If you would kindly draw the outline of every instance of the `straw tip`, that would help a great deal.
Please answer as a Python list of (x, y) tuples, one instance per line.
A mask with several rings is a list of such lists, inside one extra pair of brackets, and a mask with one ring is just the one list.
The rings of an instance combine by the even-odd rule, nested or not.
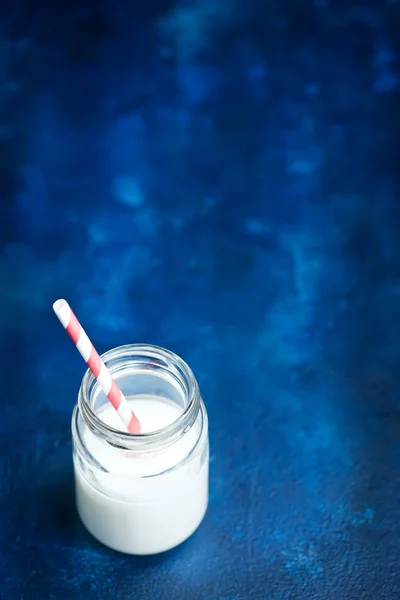
[(56, 313), (62, 310), (67, 304), (66, 300), (62, 299), (57, 299), (53, 304), (53, 309), (55, 313)]

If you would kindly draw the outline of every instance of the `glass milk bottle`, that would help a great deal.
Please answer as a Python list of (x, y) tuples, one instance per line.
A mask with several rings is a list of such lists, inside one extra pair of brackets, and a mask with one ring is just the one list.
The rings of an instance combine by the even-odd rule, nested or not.
[(133, 409), (141, 424), (142, 434), (134, 435), (121, 430), (120, 419), (102, 391), (97, 381), (89, 371), (84, 376), (72, 418), (73, 451), (77, 510), (86, 528), (102, 543), (116, 550), (131, 554), (144, 555), (162, 552), (172, 548), (183, 542), (197, 529), (205, 514), (208, 502), (208, 473), (209, 457), (207, 413), (192, 371), (182, 359), (165, 349), (148, 345), (129, 345), (110, 350), (102, 358)]

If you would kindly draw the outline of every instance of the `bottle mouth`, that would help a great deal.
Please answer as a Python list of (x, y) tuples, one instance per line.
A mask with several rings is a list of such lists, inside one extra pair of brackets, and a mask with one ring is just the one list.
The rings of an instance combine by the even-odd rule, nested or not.
[[(185, 361), (172, 352), (158, 346), (139, 344), (132, 344), (114, 348), (105, 353), (101, 357), (124, 394), (131, 398), (130, 389), (134, 389), (137, 396), (144, 395), (147, 388), (153, 389), (153, 394), (147, 389), (148, 394), (166, 396), (181, 409), (179, 416), (172, 422), (163, 428), (144, 433), (134, 434), (111, 427), (98, 416), (95, 406), (101, 398), (105, 405), (109, 404), (96, 379), (89, 370), (84, 374), (78, 397), (78, 406), (84, 421), (90, 430), (110, 445), (130, 451), (141, 451), (155, 449), (172, 444), (191, 428), (195, 421), (200, 408), (200, 395), (197, 383), (192, 371)], [(138, 392), (142, 386), (143, 390)]]

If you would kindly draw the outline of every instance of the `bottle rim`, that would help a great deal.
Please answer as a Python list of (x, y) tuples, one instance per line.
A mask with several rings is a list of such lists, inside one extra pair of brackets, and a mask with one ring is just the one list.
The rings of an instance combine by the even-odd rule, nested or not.
[(201, 400), (198, 385), (193, 372), (184, 360), (174, 353), (161, 347), (147, 344), (130, 344), (114, 348), (104, 353), (101, 357), (113, 376), (118, 381), (118, 373), (122, 371), (126, 374), (129, 369), (148, 368), (150, 373), (151, 368), (161, 369), (167, 372), (179, 386), (184, 399), (184, 410), (174, 421), (167, 426), (154, 432), (135, 434), (115, 429), (102, 421), (94, 411), (92, 405), (100, 390), (98, 382), (89, 370), (85, 373), (79, 390), (77, 407), (85, 424), (92, 432), (110, 445), (130, 451), (142, 451), (157, 449), (172, 444), (191, 428), (195, 421), (200, 409)]

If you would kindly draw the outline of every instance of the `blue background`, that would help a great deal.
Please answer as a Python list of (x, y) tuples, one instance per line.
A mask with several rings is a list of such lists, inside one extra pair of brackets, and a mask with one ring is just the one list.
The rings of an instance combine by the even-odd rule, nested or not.
[[(1, 8), (0, 131), (1, 241), (0, 370), (2, 384), (0, 428), (0, 598), (7, 600), (88, 599), (293, 600), (387, 600), (400, 598), (400, 400), (398, 391), (400, 358), (399, 166), (400, 146), (400, 4), (396, 1), (192, 0), (172, 7), (166, 2), (14, 1)], [(139, 559), (114, 553), (93, 540), (78, 521), (74, 507), (69, 421), (85, 366), (52, 313), (51, 304), (58, 296), (67, 298), (101, 352), (123, 343), (140, 342), (159, 344), (178, 352), (194, 369), (209, 412), (211, 447), (210, 509), (200, 530), (183, 546), (163, 556)]]

